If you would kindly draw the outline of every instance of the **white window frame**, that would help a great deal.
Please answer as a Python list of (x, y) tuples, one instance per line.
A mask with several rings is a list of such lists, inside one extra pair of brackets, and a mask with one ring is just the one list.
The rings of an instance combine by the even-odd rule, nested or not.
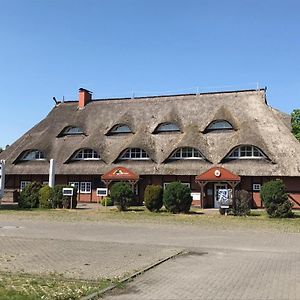
[[(120, 160), (150, 160), (150, 158), (146, 151), (140, 148), (130, 148), (126, 150), (125, 150), (122, 155), (121, 154)], [(134, 157), (132, 156), (136, 156), (137, 153), (140, 156), (138, 157)], [(143, 155), (145, 152), (146, 157), (143, 157)], [(134, 153), (135, 155), (132, 154)], [(139, 151), (136, 151), (137, 150)]]
[(253, 191), (257, 191), (257, 192), (261, 190), (261, 184), (259, 183), (254, 183), (253, 186)]
[[(98, 154), (94, 149), (86, 148), (85, 149), (81, 149), (77, 151), (74, 155), (72, 159), (74, 161), (85, 161), (92, 160), (92, 161), (96, 160), (100, 160), (100, 156)], [(87, 157), (90, 156), (86, 153), (90, 152), (92, 157)]]
[(69, 181), (68, 185), (71, 186), (75, 187), (77, 190), (78, 192), (80, 188), (80, 184), (79, 181)]
[[(229, 159), (266, 159), (266, 157), (260, 149), (252, 145), (244, 145), (242, 146), (241, 146), (234, 148), (226, 158)], [(251, 148), (251, 155), (241, 156), (242, 148), (245, 147)], [(260, 156), (254, 156), (254, 152), (256, 151), (262, 155)], [(232, 156), (236, 151), (238, 151), (238, 155)], [(245, 151), (247, 151), (246, 149)]]
[(41, 184), (45, 185), (49, 185), (49, 181), (43, 181), (43, 183)]
[[(35, 150), (29, 150), (24, 153), (21, 159), (21, 161), (45, 161), (46, 159), (44, 153), (42, 151), (34, 149)], [(38, 157), (32, 158), (25, 158), (27, 157), (31, 154), (34, 153), (36, 154), (34, 155)]]
[[(165, 182), (163, 185), (163, 189), (165, 190), (167, 186), (168, 185), (174, 182)], [(180, 182), (181, 184), (185, 185), (190, 188), (190, 183)]]
[[(203, 160), (204, 158), (202, 154), (198, 149), (190, 147), (183, 147), (174, 151), (170, 157), (171, 160), (185, 160), (189, 159), (196, 160)], [(185, 150), (186, 149), (191, 150), (192, 152), (192, 156), (188, 157), (183, 156), (183, 150)], [(197, 152), (201, 155), (199, 156), (195, 156), (195, 152)], [(175, 155), (179, 152), (181, 154), (178, 156)]]
[(81, 182), (80, 183), (80, 194), (91, 194), (92, 190), (91, 182), (83, 181)]
[(22, 181), (20, 181), (20, 191), (22, 191), (27, 185), (31, 184), (31, 181), (26, 180), (28, 181), (24, 180)]

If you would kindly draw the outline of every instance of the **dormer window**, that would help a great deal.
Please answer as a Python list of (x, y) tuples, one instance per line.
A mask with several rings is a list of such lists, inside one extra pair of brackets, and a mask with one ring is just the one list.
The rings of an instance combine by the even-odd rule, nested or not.
[(227, 159), (233, 160), (236, 159), (262, 159), (267, 158), (265, 154), (258, 148), (254, 146), (250, 145), (243, 145), (245, 146), (240, 146), (233, 149), (226, 158)]
[(119, 125), (115, 125), (108, 133), (109, 134), (123, 134), (132, 133), (132, 132), (129, 126), (125, 124), (117, 124)]
[(100, 160), (100, 157), (96, 151), (92, 149), (79, 149), (74, 155), (72, 159), (72, 160), (76, 161), (81, 160)]
[(174, 123), (163, 123), (159, 125), (158, 125), (156, 129), (155, 128), (154, 133), (159, 133), (176, 132), (180, 132), (180, 128)]
[(122, 153), (120, 157), (120, 160), (149, 160), (150, 158), (149, 156), (143, 149), (139, 148), (129, 148)]
[(222, 130), (232, 130), (233, 128), (233, 127), (228, 121), (224, 120), (216, 120), (212, 122), (208, 126), (205, 131), (209, 131)]
[(68, 136), (79, 135), (84, 134), (83, 130), (79, 127), (73, 126), (69, 126), (65, 128), (64, 128), (60, 134), (58, 135), (61, 136)]
[(200, 151), (197, 149), (189, 147), (184, 147), (176, 150), (172, 153), (169, 159), (172, 160), (192, 159), (198, 159), (196, 160), (202, 159), (204, 158)]
[(36, 150), (27, 150), (22, 156), (20, 160), (23, 161), (29, 161), (44, 160), (46, 159), (44, 153), (42, 151)]

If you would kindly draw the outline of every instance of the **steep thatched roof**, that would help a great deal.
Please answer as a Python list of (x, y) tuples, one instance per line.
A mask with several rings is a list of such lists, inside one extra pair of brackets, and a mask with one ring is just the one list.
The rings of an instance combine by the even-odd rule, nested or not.
[[(48, 116), (25, 134), (5, 151), (0, 154), (0, 159), (6, 159), (7, 174), (48, 174), (48, 161), (40, 161), (18, 162), (17, 159), (25, 150), (36, 149), (43, 151), (48, 160), (53, 157), (56, 162), (56, 168), (57, 174), (103, 174), (117, 165), (121, 165), (128, 168), (141, 175), (152, 174), (160, 174), (195, 175), (203, 172), (214, 165), (222, 166), (239, 175), (264, 176), (300, 176), (300, 143), (292, 136), (288, 122), (288, 116), (268, 106), (265, 101), (265, 90), (252, 90), (248, 91), (223, 92), (194, 95), (182, 95), (127, 99), (115, 99), (95, 100), (87, 104), (85, 108), (78, 110), (78, 103), (74, 101), (61, 103), (52, 109)], [(269, 160), (246, 160), (224, 161), (224, 157), (236, 146), (245, 144), (257, 146), (268, 156)], [(169, 161), (168, 157), (179, 147), (192, 147), (198, 149), (205, 156), (206, 160), (192, 160)], [(127, 148), (141, 148), (147, 152), (151, 159), (147, 161), (118, 161), (120, 154)], [(102, 159), (98, 161), (70, 161), (70, 157), (80, 148), (91, 148), (97, 151)], [(206, 132), (204, 131), (213, 120), (228, 120), (233, 126), (235, 130)], [(158, 125), (165, 122), (177, 124), (182, 132), (157, 134), (152, 133)], [(67, 126), (77, 126), (83, 129), (85, 135), (58, 137), (59, 133)], [(107, 135), (110, 129), (116, 124), (127, 124), (134, 133), (117, 135)]]

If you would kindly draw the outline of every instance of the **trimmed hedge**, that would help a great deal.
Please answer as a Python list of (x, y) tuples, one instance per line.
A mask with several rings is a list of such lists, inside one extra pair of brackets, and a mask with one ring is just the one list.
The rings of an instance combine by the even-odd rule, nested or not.
[(72, 198), (72, 208), (75, 209), (77, 205), (77, 189), (74, 187), (67, 185), (56, 185), (53, 190), (52, 204), (52, 208), (65, 208), (69, 209), (71, 205), (71, 198), (68, 196), (63, 196), (63, 188), (73, 188), (74, 190), (74, 192)]
[(285, 187), (282, 180), (273, 180), (275, 181), (270, 181), (264, 184), (261, 189), (260, 195), (265, 207), (267, 212), (270, 217), (279, 218), (288, 218), (293, 216), (292, 208), (293, 204), (288, 200), (288, 195), (285, 191)]
[(44, 208), (48, 209), (52, 207), (52, 201), (53, 193), (53, 189), (47, 185), (44, 185), (44, 186), (40, 188), (39, 193), (39, 206), (40, 208)]
[(120, 211), (124, 211), (126, 210), (128, 206), (130, 206), (134, 198), (134, 194), (133, 193), (132, 188), (129, 183), (125, 182), (116, 182), (111, 188), (110, 193), (111, 199)]
[(144, 195), (144, 200), (146, 208), (151, 212), (156, 211), (156, 212), (160, 210), (163, 205), (163, 190), (161, 186), (157, 185), (148, 185), (145, 190)]
[(251, 210), (250, 205), (251, 197), (250, 193), (244, 190), (236, 190), (234, 195), (234, 199), (232, 207), (232, 211), (235, 216), (243, 216), (250, 215)]
[(164, 192), (163, 197), (163, 201), (165, 208), (169, 211), (173, 213), (187, 213), (190, 209), (190, 208), (192, 201), (191, 191), (190, 188), (180, 182), (173, 182), (169, 184), (168, 184)]
[(40, 183), (36, 182), (33, 182), (28, 185), (21, 191), (19, 199), (18, 204), (20, 208), (37, 208), (39, 205), (39, 190), (40, 190), (42, 186)]
[(107, 197), (103, 197), (101, 200), (101, 205), (104, 206), (113, 206), (114, 204), (114, 203), (111, 198), (112, 197), (105, 196)]

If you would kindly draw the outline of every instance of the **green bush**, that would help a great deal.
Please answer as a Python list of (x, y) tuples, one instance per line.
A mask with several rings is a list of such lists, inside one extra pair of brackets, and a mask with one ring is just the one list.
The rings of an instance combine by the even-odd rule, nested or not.
[(244, 190), (236, 190), (234, 194), (234, 200), (232, 206), (232, 211), (235, 216), (243, 216), (250, 215), (251, 210), (250, 208), (250, 204), (251, 198), (250, 193)]
[(164, 192), (163, 197), (163, 203), (166, 209), (171, 212), (174, 213), (186, 213), (189, 211), (192, 201), (191, 191), (190, 188), (180, 182), (173, 182), (168, 185), (167, 186)]
[(44, 186), (40, 188), (39, 193), (39, 207), (42, 208), (47, 208), (47, 209), (52, 207), (52, 202), (51, 204), (53, 193), (53, 189), (47, 185), (44, 185)]
[(41, 184), (36, 182), (32, 182), (23, 189), (20, 194), (19, 202), (18, 204), (20, 208), (37, 208), (39, 205), (39, 191), (42, 186)]
[(113, 206), (114, 204), (114, 203), (111, 198), (112, 197), (105, 196), (107, 197), (103, 197), (101, 200), (101, 205), (104, 206)]
[(72, 208), (75, 209), (77, 205), (77, 189), (74, 187), (67, 185), (55, 185), (53, 191), (52, 204), (52, 208), (65, 208), (69, 209), (71, 205), (71, 200), (70, 196), (63, 196), (63, 188), (73, 188), (74, 190), (72, 198)]
[(145, 190), (144, 196), (144, 200), (146, 208), (150, 211), (159, 211), (160, 209), (163, 205), (163, 191), (161, 186), (157, 185), (148, 185)]
[(261, 189), (260, 195), (265, 207), (267, 212), (270, 217), (281, 218), (287, 218), (293, 216), (292, 208), (293, 204), (288, 200), (288, 195), (285, 191), (285, 187), (282, 180), (277, 180), (273, 181), (270, 181), (264, 184)]
[(111, 199), (115, 204), (120, 211), (125, 211), (128, 206), (132, 203), (134, 196), (131, 186), (128, 183), (124, 182), (116, 182), (111, 188), (110, 193)]

